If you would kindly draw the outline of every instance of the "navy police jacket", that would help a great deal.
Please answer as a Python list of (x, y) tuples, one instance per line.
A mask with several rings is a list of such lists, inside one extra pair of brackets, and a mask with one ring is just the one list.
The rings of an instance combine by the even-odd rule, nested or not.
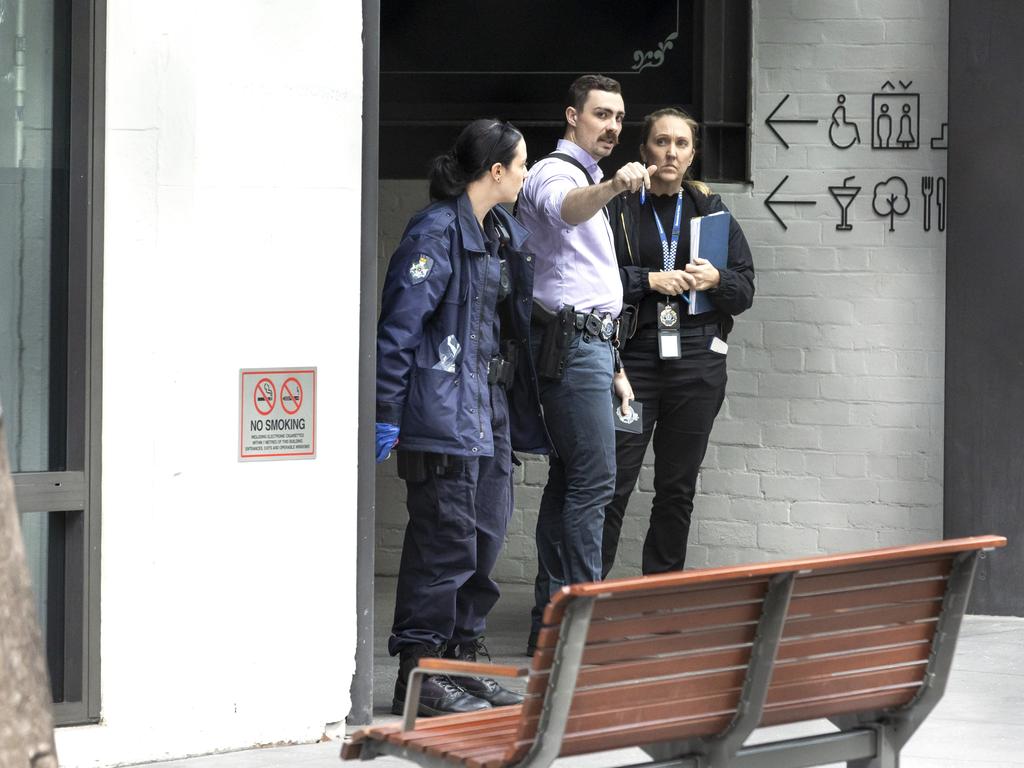
[[(498, 259), (489, 254), (467, 195), (432, 204), (413, 216), (390, 262), (383, 290), (377, 340), (377, 422), (399, 425), (400, 449), (473, 457), (494, 455), (487, 373), (490, 352), (499, 346), (493, 335), (500, 269)], [(501, 336), (520, 347), (514, 385), (509, 392), (510, 430), (513, 450), (547, 453), (548, 443), (542, 420), (530, 343), (534, 258), (524, 245), (530, 233), (499, 205), (492, 210), (511, 238), (502, 252), (507, 261), (512, 284), (501, 325)]]

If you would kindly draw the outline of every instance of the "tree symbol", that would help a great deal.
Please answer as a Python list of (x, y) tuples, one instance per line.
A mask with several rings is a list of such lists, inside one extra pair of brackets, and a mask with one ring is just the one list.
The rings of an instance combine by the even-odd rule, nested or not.
[(910, 208), (907, 184), (901, 177), (893, 176), (875, 186), (872, 207), (877, 215), (890, 218), (890, 232), (894, 231), (894, 216), (904, 216)]

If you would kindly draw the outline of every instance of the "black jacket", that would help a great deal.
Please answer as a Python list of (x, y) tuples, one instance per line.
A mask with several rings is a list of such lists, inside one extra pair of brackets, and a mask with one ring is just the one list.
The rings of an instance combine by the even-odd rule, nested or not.
[[(752, 255), (746, 239), (735, 217), (731, 217), (727, 268), (720, 270), (720, 285), (706, 293), (717, 309), (700, 317), (702, 323), (720, 322), (724, 338), (733, 328), (733, 317), (751, 307), (755, 289)], [(640, 302), (651, 292), (648, 278), (649, 268), (641, 265), (639, 253), (639, 193), (626, 193), (615, 198), (608, 204), (609, 216), (612, 224), (625, 304), (631, 305), (634, 318)], [(684, 182), (684, 189), (700, 216), (728, 210), (718, 194), (705, 195), (690, 182)]]

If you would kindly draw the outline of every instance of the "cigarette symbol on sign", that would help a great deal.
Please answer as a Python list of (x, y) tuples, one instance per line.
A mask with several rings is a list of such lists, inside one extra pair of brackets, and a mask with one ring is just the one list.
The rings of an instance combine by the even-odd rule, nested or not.
[(267, 378), (262, 378), (257, 383), (254, 392), (254, 404), (257, 411), (262, 415), (266, 416), (273, 410), (276, 400), (276, 389), (272, 381)]
[(290, 415), (296, 414), (299, 410), (301, 406), (303, 397), (303, 391), (300, 382), (294, 377), (290, 377), (281, 385), (281, 405), (284, 411)]

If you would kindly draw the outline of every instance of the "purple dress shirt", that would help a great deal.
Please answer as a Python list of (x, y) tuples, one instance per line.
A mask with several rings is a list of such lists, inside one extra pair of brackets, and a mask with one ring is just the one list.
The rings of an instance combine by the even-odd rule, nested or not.
[[(556, 311), (564, 306), (573, 306), (578, 311), (593, 311), (618, 317), (622, 308), (622, 290), (611, 228), (605, 213), (600, 211), (588, 220), (575, 226), (568, 225), (561, 217), (561, 208), (566, 195), (574, 189), (589, 186), (586, 177), (576, 166), (557, 158), (544, 158), (536, 163), (530, 171), (519, 198), (518, 217), (531, 233), (530, 245), (536, 256), (534, 298), (547, 309)], [(573, 156), (587, 169), (596, 184), (604, 175), (594, 158), (573, 142), (563, 139), (557, 143), (557, 151)]]

